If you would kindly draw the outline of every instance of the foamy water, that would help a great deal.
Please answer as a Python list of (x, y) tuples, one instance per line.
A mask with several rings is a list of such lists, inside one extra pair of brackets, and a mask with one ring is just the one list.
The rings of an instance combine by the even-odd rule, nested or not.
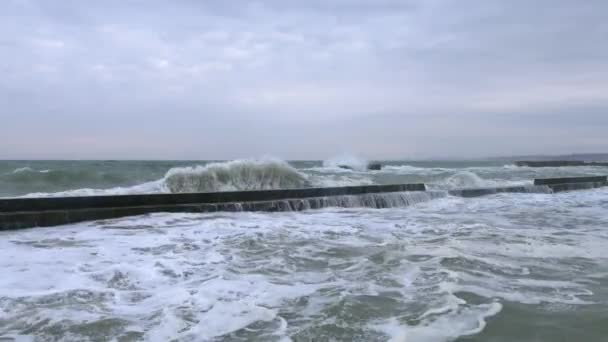
[(608, 258), (605, 252), (608, 240), (608, 188), (557, 194), (504, 194), (474, 199), (446, 197), (408, 207), (377, 210), (360, 208), (278, 213), (158, 214), (56, 227), (0, 233), (0, 337), (10, 340), (131, 341), (327, 341), (448, 341), (466, 337), (468, 341), (533, 341), (570, 340), (601, 341), (606, 337), (603, 323), (608, 317)]

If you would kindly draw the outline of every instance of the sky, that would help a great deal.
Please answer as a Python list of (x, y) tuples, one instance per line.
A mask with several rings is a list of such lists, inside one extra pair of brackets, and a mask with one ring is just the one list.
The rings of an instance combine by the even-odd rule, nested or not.
[(608, 152), (608, 1), (602, 0), (264, 0), (260, 1), (128, 0), (85, 1), (71, 0), (2, 0), (0, 8), (0, 159), (226, 159), (271, 156), (287, 159), (322, 159), (346, 153), (373, 159), (430, 158), (472, 158), (510, 155)]

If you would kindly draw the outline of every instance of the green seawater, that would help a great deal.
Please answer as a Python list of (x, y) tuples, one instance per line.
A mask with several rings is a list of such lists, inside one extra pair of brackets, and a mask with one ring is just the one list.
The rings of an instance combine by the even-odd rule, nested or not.
[[(444, 197), (402, 208), (379, 209), (359, 208), (330, 208), (300, 212), (179, 214), (162, 213), (47, 228), (0, 232), (0, 341), (458, 341), (608, 341), (608, 188), (553, 194), (502, 194), (478, 198)], [(118, 161), (41, 161), (33, 162), (1, 162), (2, 195), (8, 196), (88, 189), (111, 191), (116, 188), (162, 191), (157, 185), (171, 169), (202, 165), (185, 173), (193, 179), (226, 174), (245, 178), (224, 184), (238, 185), (252, 179), (247, 167), (212, 173), (199, 161)], [(311, 182), (322, 184), (367, 184), (423, 181), (438, 189), (480, 184), (517, 184), (542, 176), (608, 174), (606, 167), (518, 168), (504, 162), (386, 162), (383, 171), (348, 171), (315, 161), (288, 163)], [(72, 176), (44, 176), (53, 170)], [(155, 186), (139, 187), (150, 181)]]

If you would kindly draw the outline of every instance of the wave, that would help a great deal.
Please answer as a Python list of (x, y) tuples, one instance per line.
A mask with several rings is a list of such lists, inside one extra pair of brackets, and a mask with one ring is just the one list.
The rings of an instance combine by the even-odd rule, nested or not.
[(5, 196), (13, 194), (17, 196), (37, 197), (42, 196), (46, 197), (53, 196), (76, 196), (108, 194), (117, 194), (126, 192), (126, 190), (119, 191), (116, 189), (125, 189), (135, 184), (143, 182), (128, 175), (119, 170), (115, 171), (101, 170), (93, 168), (88, 168), (41, 169), (39, 170), (29, 167), (21, 167), (7, 173), (0, 174), (0, 196)]
[(30, 167), (21, 167), (15, 169), (11, 172), (4, 175), (13, 175), (23, 173), (41, 173), (43, 174), (51, 172), (52, 170), (47, 169), (43, 170), (36, 170)]
[[(462, 169), (435, 167), (429, 168), (410, 165), (387, 165), (381, 171), (363, 172), (355, 171), (366, 167), (366, 161), (352, 156), (343, 156), (323, 161), (323, 167), (297, 169), (281, 159), (246, 159), (198, 165), (176, 167), (172, 164), (149, 171), (130, 170), (125, 167), (117, 168), (107, 166), (82, 168), (54, 168), (50, 170), (36, 170), (30, 167), (21, 167), (5, 174), (0, 174), (0, 187), (6, 195), (33, 197), (109, 195), (152, 193), (174, 193), (258, 190), (315, 187), (325, 187), (404, 183), (426, 183), (429, 189), (440, 190), (528, 185), (536, 175), (515, 173), (511, 170), (505, 172), (506, 166), (492, 167), (470, 167)], [(341, 169), (339, 165), (348, 166), (354, 170)]]
[(492, 182), (483, 179), (476, 174), (472, 172), (468, 171), (461, 171), (449, 177), (442, 182), (450, 188), (459, 188), (478, 187), (482, 187), (493, 186)]
[(16, 174), (24, 172), (34, 172), (36, 171), (29, 167), (21, 167), (16, 169), (11, 172), (12, 174)]
[(335, 170), (352, 171), (366, 172), (367, 170), (368, 162), (365, 160), (353, 155), (342, 155), (340, 156), (334, 157), (323, 161), (323, 168)]
[[(150, 193), (181, 193), (284, 189), (292, 188), (370, 185), (374, 182), (364, 176), (350, 175), (308, 175), (291, 166), (287, 162), (277, 159), (245, 159), (225, 162), (219, 162), (197, 166), (170, 168), (161, 179), (130, 186), (118, 186), (101, 188), (87, 187), (49, 192), (32, 192), (20, 197), (51, 197), (74, 196), (114, 195)], [(78, 179), (74, 184), (90, 184), (98, 180), (99, 176), (87, 175), (71, 172), (65, 171), (53, 171), (48, 174), (42, 174), (38, 173), (11, 179), (14, 183), (31, 184), (55, 184), (70, 188), (68, 181)]]
[(452, 189), (475, 188), (501, 187), (510, 186), (523, 186), (532, 185), (532, 180), (502, 180), (486, 179), (481, 177), (475, 173), (470, 171), (461, 171), (434, 183), (430, 183), (430, 188), (443, 189)]
[(451, 171), (451, 169), (435, 167), (431, 168), (425, 167), (420, 167), (408, 165), (386, 165), (382, 167), (381, 173), (389, 173), (401, 175), (411, 175), (409, 174), (418, 175), (430, 175), (443, 174)]
[(74, 169), (52, 170), (53, 169), (36, 170), (29, 167), (16, 168), (11, 172), (0, 175), (0, 180), (8, 183), (17, 184), (30, 184), (34, 183), (58, 185), (65, 185), (81, 183), (103, 183), (114, 184), (123, 182), (127, 179), (118, 173), (100, 172), (96, 170)]
[(311, 184), (307, 176), (283, 161), (270, 159), (268, 160), (237, 160), (228, 162), (214, 163), (203, 166), (176, 168), (169, 170), (163, 180), (163, 187), (172, 193), (199, 192), (234, 191), (247, 190), (261, 190), (295, 188), (310, 187)]
[(104, 189), (92, 188), (82, 188), (78, 189), (54, 192), (41, 192), (29, 193), (19, 197), (28, 198), (51, 197), (68, 197), (91, 196), (125, 195), (135, 194), (158, 193), (166, 192), (163, 186), (162, 180), (158, 180), (156, 181), (148, 182), (128, 187), (116, 187)]

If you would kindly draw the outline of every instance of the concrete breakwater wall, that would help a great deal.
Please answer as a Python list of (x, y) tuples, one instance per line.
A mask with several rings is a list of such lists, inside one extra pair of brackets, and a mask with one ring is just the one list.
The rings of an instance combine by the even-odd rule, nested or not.
[(448, 191), (449, 195), (463, 197), (477, 197), (490, 195), (502, 193), (552, 193), (554, 192), (551, 187), (542, 185), (540, 186), (533, 185), (535, 186), (516, 186), (504, 187), (482, 188), (460, 189), (450, 190)]
[(601, 177), (587, 177), (540, 179), (535, 180), (535, 185), (525, 186), (487, 188), (477, 189), (460, 189), (447, 191), (427, 191), (425, 184), (405, 184), (276, 190), (205, 193), (173, 194), (152, 194), (108, 196), (0, 199), (0, 230), (5, 230), (59, 225), (94, 220), (115, 218), (157, 212), (204, 212), (227, 211), (294, 211), (332, 207), (358, 207), (385, 208), (405, 206), (430, 200), (448, 195), (466, 197), (476, 197), (501, 193), (548, 193), (600, 187), (608, 185), (607, 176)]
[(602, 187), (608, 185), (608, 176), (589, 176), (587, 177), (572, 177), (550, 178), (534, 179), (534, 185), (522, 186), (498, 187), (487, 188), (457, 189), (448, 191), (449, 195), (464, 197), (476, 197), (502, 193), (554, 193), (566, 191), (581, 190)]
[(589, 176), (585, 177), (570, 177), (550, 178), (534, 179), (534, 185), (550, 185), (567, 184), (590, 183), (604, 183), (608, 180), (606, 176)]
[(575, 166), (608, 166), (608, 162), (591, 162), (571, 160), (551, 160), (547, 161), (516, 161), (514, 165), (521, 167), (554, 167)]
[(0, 230), (50, 226), (93, 220), (113, 218), (157, 212), (202, 212), (225, 211), (280, 211), (313, 209), (332, 206), (347, 207), (365, 206), (377, 208), (406, 205), (438, 197), (435, 192), (427, 192), (424, 184), (397, 184), (395, 185), (379, 185), (254, 191), (170, 194), (153, 194), (73, 197), (0, 199)]

